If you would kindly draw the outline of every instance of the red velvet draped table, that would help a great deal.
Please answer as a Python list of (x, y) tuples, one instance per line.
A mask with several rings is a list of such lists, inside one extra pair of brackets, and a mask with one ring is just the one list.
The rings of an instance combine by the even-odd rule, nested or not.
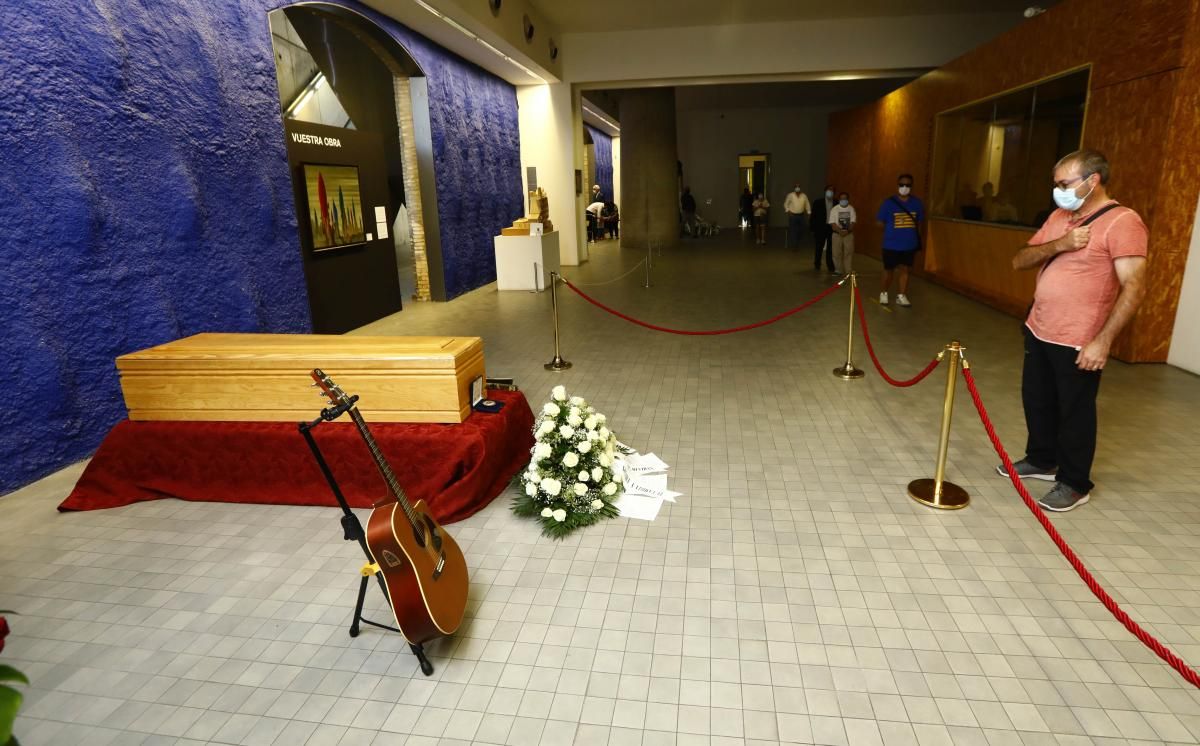
[[(295, 422), (177, 422), (125, 420), (116, 425), (106, 437), (59, 511), (102, 509), (168, 497), (196, 501), (325, 506), (338, 505)], [(504, 490), (515, 473), (528, 462), (533, 441), (533, 415), (522, 392), (491, 391), (489, 396), (506, 404), (499, 413), (474, 412), (461, 424), (417, 424), (373, 423), (369, 427), (402, 487), (413, 502), (423, 499), (442, 524), (461, 520), (483, 508)], [(387, 489), (357, 429), (346, 416), (334, 423), (323, 423), (312, 432), (351, 506), (368, 509)]]

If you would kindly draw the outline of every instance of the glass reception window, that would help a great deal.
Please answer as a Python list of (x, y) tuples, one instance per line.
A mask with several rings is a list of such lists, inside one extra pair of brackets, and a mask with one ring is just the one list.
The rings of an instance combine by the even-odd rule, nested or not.
[(1039, 226), (1054, 208), (1051, 195), (1052, 168), (1060, 158), (1080, 147), (1088, 91), (1089, 69), (1085, 68), (939, 114), (935, 122), (931, 215), (935, 217), (1032, 227)]

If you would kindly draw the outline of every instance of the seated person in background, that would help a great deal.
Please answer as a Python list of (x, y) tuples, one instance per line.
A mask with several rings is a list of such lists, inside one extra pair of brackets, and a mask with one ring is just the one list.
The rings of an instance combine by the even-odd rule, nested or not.
[(994, 186), (990, 182), (983, 184), (983, 195), (981, 199), (982, 213), (982, 220), (989, 222), (1017, 222), (1019, 218), (1015, 206), (1002, 197), (994, 194)]
[(601, 230), (607, 229), (609, 237), (614, 239), (619, 238), (619, 224), (620, 220), (618, 207), (612, 201), (605, 204), (601, 214), (603, 224)]
[(604, 206), (603, 202), (596, 201), (588, 205), (586, 209), (587, 219), (588, 241), (591, 242), (598, 240), (602, 233), (600, 219)]
[[(966, 220), (983, 220), (983, 211), (980, 205), (979, 198), (969, 184), (964, 183), (960, 186), (958, 191), (957, 202), (962, 218)], [(985, 185), (985, 189), (989, 186), (990, 185)]]

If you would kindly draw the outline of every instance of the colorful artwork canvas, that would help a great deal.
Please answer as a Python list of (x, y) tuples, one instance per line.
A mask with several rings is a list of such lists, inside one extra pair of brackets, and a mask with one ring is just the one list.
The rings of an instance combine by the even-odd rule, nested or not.
[(358, 172), (355, 166), (305, 164), (303, 168), (307, 194), (308, 216), (310, 224), (314, 250), (321, 250), (365, 242), (365, 231)]

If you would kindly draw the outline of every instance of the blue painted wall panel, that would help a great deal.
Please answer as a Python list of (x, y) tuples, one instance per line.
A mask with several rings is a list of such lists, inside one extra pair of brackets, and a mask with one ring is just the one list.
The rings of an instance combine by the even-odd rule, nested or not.
[[(24, 0), (0, 27), (0, 74), (7, 92), (0, 100), (0, 224), (6, 248), (0, 254), (0, 357), (7, 366), (5, 406), (0, 413), (0, 494), (90, 454), (109, 427), (125, 415), (113, 360), (118, 355), (202, 331), (308, 332), (310, 326), (266, 13), (280, 5), (270, 0), (177, 0), (170, 4), (76, 0)], [(429, 76), (446, 281), (453, 296), (495, 279), (491, 237), (522, 212), (515, 89), (388, 19), (378, 22), (411, 50)], [(379, 20), (363, 6), (342, 3)]]
[(602, 193), (610, 202), (614, 197), (613, 180), (612, 139), (605, 133), (589, 125), (584, 124), (592, 138), (594, 145), (596, 165), (596, 184), (600, 185)]

